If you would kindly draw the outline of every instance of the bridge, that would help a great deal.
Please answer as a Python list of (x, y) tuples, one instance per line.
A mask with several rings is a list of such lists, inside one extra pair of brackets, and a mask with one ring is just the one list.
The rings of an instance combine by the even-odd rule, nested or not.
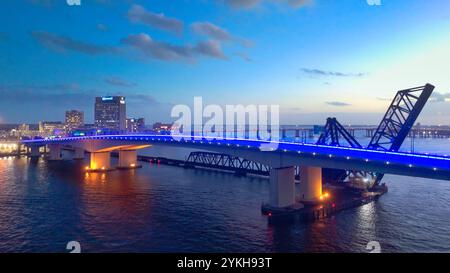
[[(245, 159), (241, 162), (256, 162), (268, 167), (270, 178), (270, 206), (278, 208), (288, 207), (295, 204), (295, 183), (296, 167), (300, 173), (300, 199), (305, 202), (314, 202), (321, 199), (324, 177), (347, 179), (353, 177), (370, 175), (378, 184), (384, 174), (388, 174), (446, 180), (450, 180), (450, 157), (446, 156), (400, 152), (398, 150), (412, 127), (434, 88), (431, 84), (421, 87), (399, 91), (377, 130), (368, 147), (363, 147), (353, 137), (336, 119), (329, 119), (323, 133), (316, 144), (298, 143), (252, 139), (181, 135), (106, 135), (27, 140), (22, 141), (21, 145), (27, 146), (32, 156), (39, 156), (41, 147), (47, 147), (50, 151), (49, 160), (61, 160), (61, 149), (69, 147), (74, 150), (74, 158), (84, 158), (86, 152), (90, 153), (90, 162), (85, 171), (106, 171), (114, 169), (109, 158), (112, 151), (118, 152), (119, 156), (117, 168), (137, 168), (139, 164), (137, 158), (137, 150), (157, 146), (165, 146), (191, 148), (197, 150), (229, 155), (231, 159), (236, 158)], [(345, 145), (340, 142), (347, 141)]]

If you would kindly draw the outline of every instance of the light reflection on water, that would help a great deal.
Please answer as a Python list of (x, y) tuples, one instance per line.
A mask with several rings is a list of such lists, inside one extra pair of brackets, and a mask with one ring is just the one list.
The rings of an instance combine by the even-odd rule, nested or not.
[[(49, 162), (42, 159), (0, 159), (0, 252), (65, 252), (67, 241), (80, 241), (84, 252), (305, 252), (364, 252), (368, 241), (379, 241), (383, 251), (390, 252), (413, 251), (429, 251), (450, 252), (450, 184), (446, 181), (440, 181), (392, 176), (386, 176), (385, 180), (391, 190), (377, 202), (343, 212), (329, 219), (309, 224), (270, 226), (260, 212), (261, 203), (268, 198), (268, 179), (253, 177), (238, 177), (228, 174), (144, 163), (143, 169), (87, 174), (82, 171), (87, 162), (77, 161)], [(437, 145), (439, 149), (449, 151), (450, 145)], [(155, 148), (148, 153), (159, 153)]]

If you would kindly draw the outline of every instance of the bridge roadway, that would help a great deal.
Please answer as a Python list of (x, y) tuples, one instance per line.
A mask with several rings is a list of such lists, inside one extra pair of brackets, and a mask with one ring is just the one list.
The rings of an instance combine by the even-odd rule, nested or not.
[[(274, 168), (285, 168), (293, 166), (300, 166), (368, 171), (380, 173), (445, 180), (450, 180), (450, 157), (434, 155), (399, 152), (390, 152), (344, 147), (325, 146), (312, 144), (281, 142), (273, 142), (244, 139), (224, 139), (209, 137), (200, 137), (161, 135), (101, 135), (99, 136), (71, 137), (61, 138), (30, 140), (25, 140), (20, 143), (33, 148), (48, 145), (52, 151), (52, 147), (68, 146), (95, 154), (109, 152), (115, 150), (135, 150), (157, 145), (169, 145), (223, 153), (262, 163)], [(262, 145), (268, 145), (273, 148), (261, 150)]]

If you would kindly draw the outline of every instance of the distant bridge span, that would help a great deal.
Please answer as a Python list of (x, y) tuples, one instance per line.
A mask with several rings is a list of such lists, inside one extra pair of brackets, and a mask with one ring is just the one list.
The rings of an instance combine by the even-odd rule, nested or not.
[[(424, 154), (373, 150), (368, 150), (363, 148), (341, 147), (322, 145), (281, 142), (270, 142), (257, 140), (239, 139), (221, 139), (205, 137), (196, 139), (186, 135), (183, 140), (177, 140), (169, 135), (105, 135), (103, 136), (71, 137), (50, 139), (26, 140), (20, 143), (35, 149), (41, 146), (47, 145), (56, 152), (63, 146), (81, 149), (92, 154), (101, 153), (108, 153), (112, 151), (134, 151), (152, 146), (165, 146), (182, 147), (221, 153), (232, 155), (264, 164), (273, 168), (286, 168), (292, 166), (302, 166), (351, 170), (357, 170), (416, 177), (444, 180), (450, 180), (450, 157)], [(260, 151), (261, 144), (269, 144), (276, 145), (277, 149), (266, 151)], [(58, 154), (53, 154), (54, 159), (59, 159)]]

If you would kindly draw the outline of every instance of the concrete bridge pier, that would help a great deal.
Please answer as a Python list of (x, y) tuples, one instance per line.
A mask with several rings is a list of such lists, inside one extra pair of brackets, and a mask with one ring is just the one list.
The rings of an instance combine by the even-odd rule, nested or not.
[(299, 195), (300, 197), (300, 201), (304, 203), (316, 203), (321, 201), (322, 197), (322, 167), (312, 167), (300, 166), (300, 191)]
[[(23, 145), (19, 143), (17, 147), (17, 151), (15, 152), (17, 152), (17, 156), (20, 156), (23, 148)], [(25, 145), (25, 149), (28, 149), (26, 147)]]
[[(38, 146), (30, 146), (29, 149), (29, 153), (28, 153), (30, 157), (39, 157), (40, 155), (40, 147)], [(19, 149), (20, 151), (20, 148)]]
[(87, 171), (98, 172), (107, 171), (112, 170), (110, 160), (110, 152), (91, 152), (90, 155), (90, 164), (86, 169)]
[(132, 169), (141, 167), (142, 166), (138, 164), (137, 155), (137, 150), (119, 150), (119, 163), (118, 168), (121, 169)]
[(294, 205), (295, 201), (295, 167), (288, 167), (284, 168), (274, 168), (270, 170), (270, 206), (276, 208), (281, 208), (288, 207)]
[(54, 161), (63, 159), (62, 158), (61, 153), (61, 145), (59, 144), (50, 144), (49, 146), (48, 144), (49, 151), (50, 149), (49, 156), (49, 160), (54, 160)]
[(73, 159), (77, 160), (82, 159), (84, 159), (85, 155), (85, 150), (81, 148), (75, 148), (74, 150)]

